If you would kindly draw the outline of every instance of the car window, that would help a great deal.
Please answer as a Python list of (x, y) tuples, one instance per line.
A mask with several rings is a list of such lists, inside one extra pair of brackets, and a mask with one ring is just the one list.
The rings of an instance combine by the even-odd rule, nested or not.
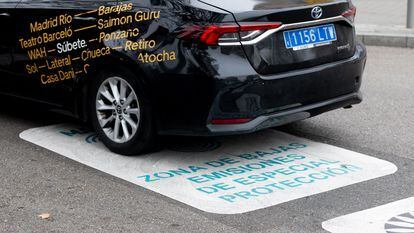
[(0, 8), (14, 8), (20, 1), (21, 0), (0, 0)]

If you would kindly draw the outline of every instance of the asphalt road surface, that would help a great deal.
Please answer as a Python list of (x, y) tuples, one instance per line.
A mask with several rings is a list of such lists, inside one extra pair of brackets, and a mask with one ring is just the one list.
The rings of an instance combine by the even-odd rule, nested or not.
[[(362, 153), (392, 162), (399, 168), (398, 172), (392, 175), (345, 187), (260, 210), (238, 215), (220, 215), (206, 213), (181, 203), (78, 163), (20, 139), (19, 134), (24, 130), (56, 123), (68, 122), (73, 120), (40, 109), (32, 104), (4, 98), (0, 114), (0, 232), (182, 232), (324, 232), (321, 226), (322, 222), (336, 217), (414, 196), (414, 96), (412, 92), (414, 85), (414, 50), (394, 48), (368, 47), (369, 58), (363, 84), (364, 102), (350, 110), (339, 110), (311, 119), (279, 128), (288, 133)], [(37, 216), (43, 213), (50, 213), (52, 217), (47, 220), (42, 220)]]

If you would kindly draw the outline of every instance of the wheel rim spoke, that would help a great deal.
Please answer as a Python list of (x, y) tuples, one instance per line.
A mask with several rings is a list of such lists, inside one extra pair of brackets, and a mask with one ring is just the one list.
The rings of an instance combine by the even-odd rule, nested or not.
[(138, 108), (131, 108), (126, 110), (127, 114), (138, 115), (140, 114), (140, 112)]
[(108, 101), (112, 103), (112, 101), (113, 103), (115, 99), (114, 98), (107, 88), (108, 87), (103, 86), (102, 89), (104, 89), (100, 91), (100, 94), (105, 97)]
[(113, 105), (109, 105), (105, 104), (102, 100), (100, 101), (98, 101), (97, 104), (97, 110), (100, 111), (111, 110), (115, 110), (115, 107)]
[(127, 122), (129, 126), (131, 126), (132, 129), (135, 130), (137, 129), (137, 126), (135, 122), (128, 116), (124, 116), (125, 121)]
[(116, 118), (114, 126), (114, 132), (113, 130), (114, 134), (113, 138), (116, 142), (117, 141), (119, 140), (119, 136), (120, 122), (119, 118)]
[(120, 98), (121, 100), (125, 100), (126, 98), (127, 86), (124, 82), (120, 82)]
[(116, 80), (110, 80), (109, 83), (112, 93), (114, 97), (115, 101), (117, 101), (118, 104), (120, 100), (120, 95), (117, 84), (118, 84), (118, 81)]
[(125, 120), (122, 120), (121, 123), (124, 135), (124, 137), (127, 141), (130, 137), (130, 134)]
[(131, 92), (127, 98), (124, 105), (127, 106), (129, 106), (134, 100), (134, 98), (137, 98), (133, 95), (135, 94)]
[(115, 118), (114, 116), (110, 116), (110, 117), (105, 119), (101, 119), (101, 125), (104, 129), (106, 126), (107, 124), (108, 126), (108, 123), (112, 122)]

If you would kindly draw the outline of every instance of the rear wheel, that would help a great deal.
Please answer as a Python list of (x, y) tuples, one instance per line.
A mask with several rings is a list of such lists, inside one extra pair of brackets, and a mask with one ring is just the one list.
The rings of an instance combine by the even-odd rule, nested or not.
[(155, 145), (155, 137), (150, 102), (146, 99), (143, 87), (136, 76), (125, 70), (117, 72), (103, 71), (97, 78), (92, 85), (90, 105), (93, 127), (98, 134), (102, 142), (113, 152), (124, 155), (138, 155), (149, 151), (153, 149)]

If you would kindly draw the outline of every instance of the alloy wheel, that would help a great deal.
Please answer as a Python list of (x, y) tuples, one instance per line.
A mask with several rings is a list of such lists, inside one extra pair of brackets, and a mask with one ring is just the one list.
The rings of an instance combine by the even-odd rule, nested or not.
[(96, 99), (96, 110), (99, 123), (102, 129), (108, 138), (117, 143), (125, 143), (129, 141), (134, 137), (138, 130), (140, 122), (140, 104), (137, 96), (134, 90), (127, 81), (119, 77), (110, 77), (102, 83), (98, 91)]

